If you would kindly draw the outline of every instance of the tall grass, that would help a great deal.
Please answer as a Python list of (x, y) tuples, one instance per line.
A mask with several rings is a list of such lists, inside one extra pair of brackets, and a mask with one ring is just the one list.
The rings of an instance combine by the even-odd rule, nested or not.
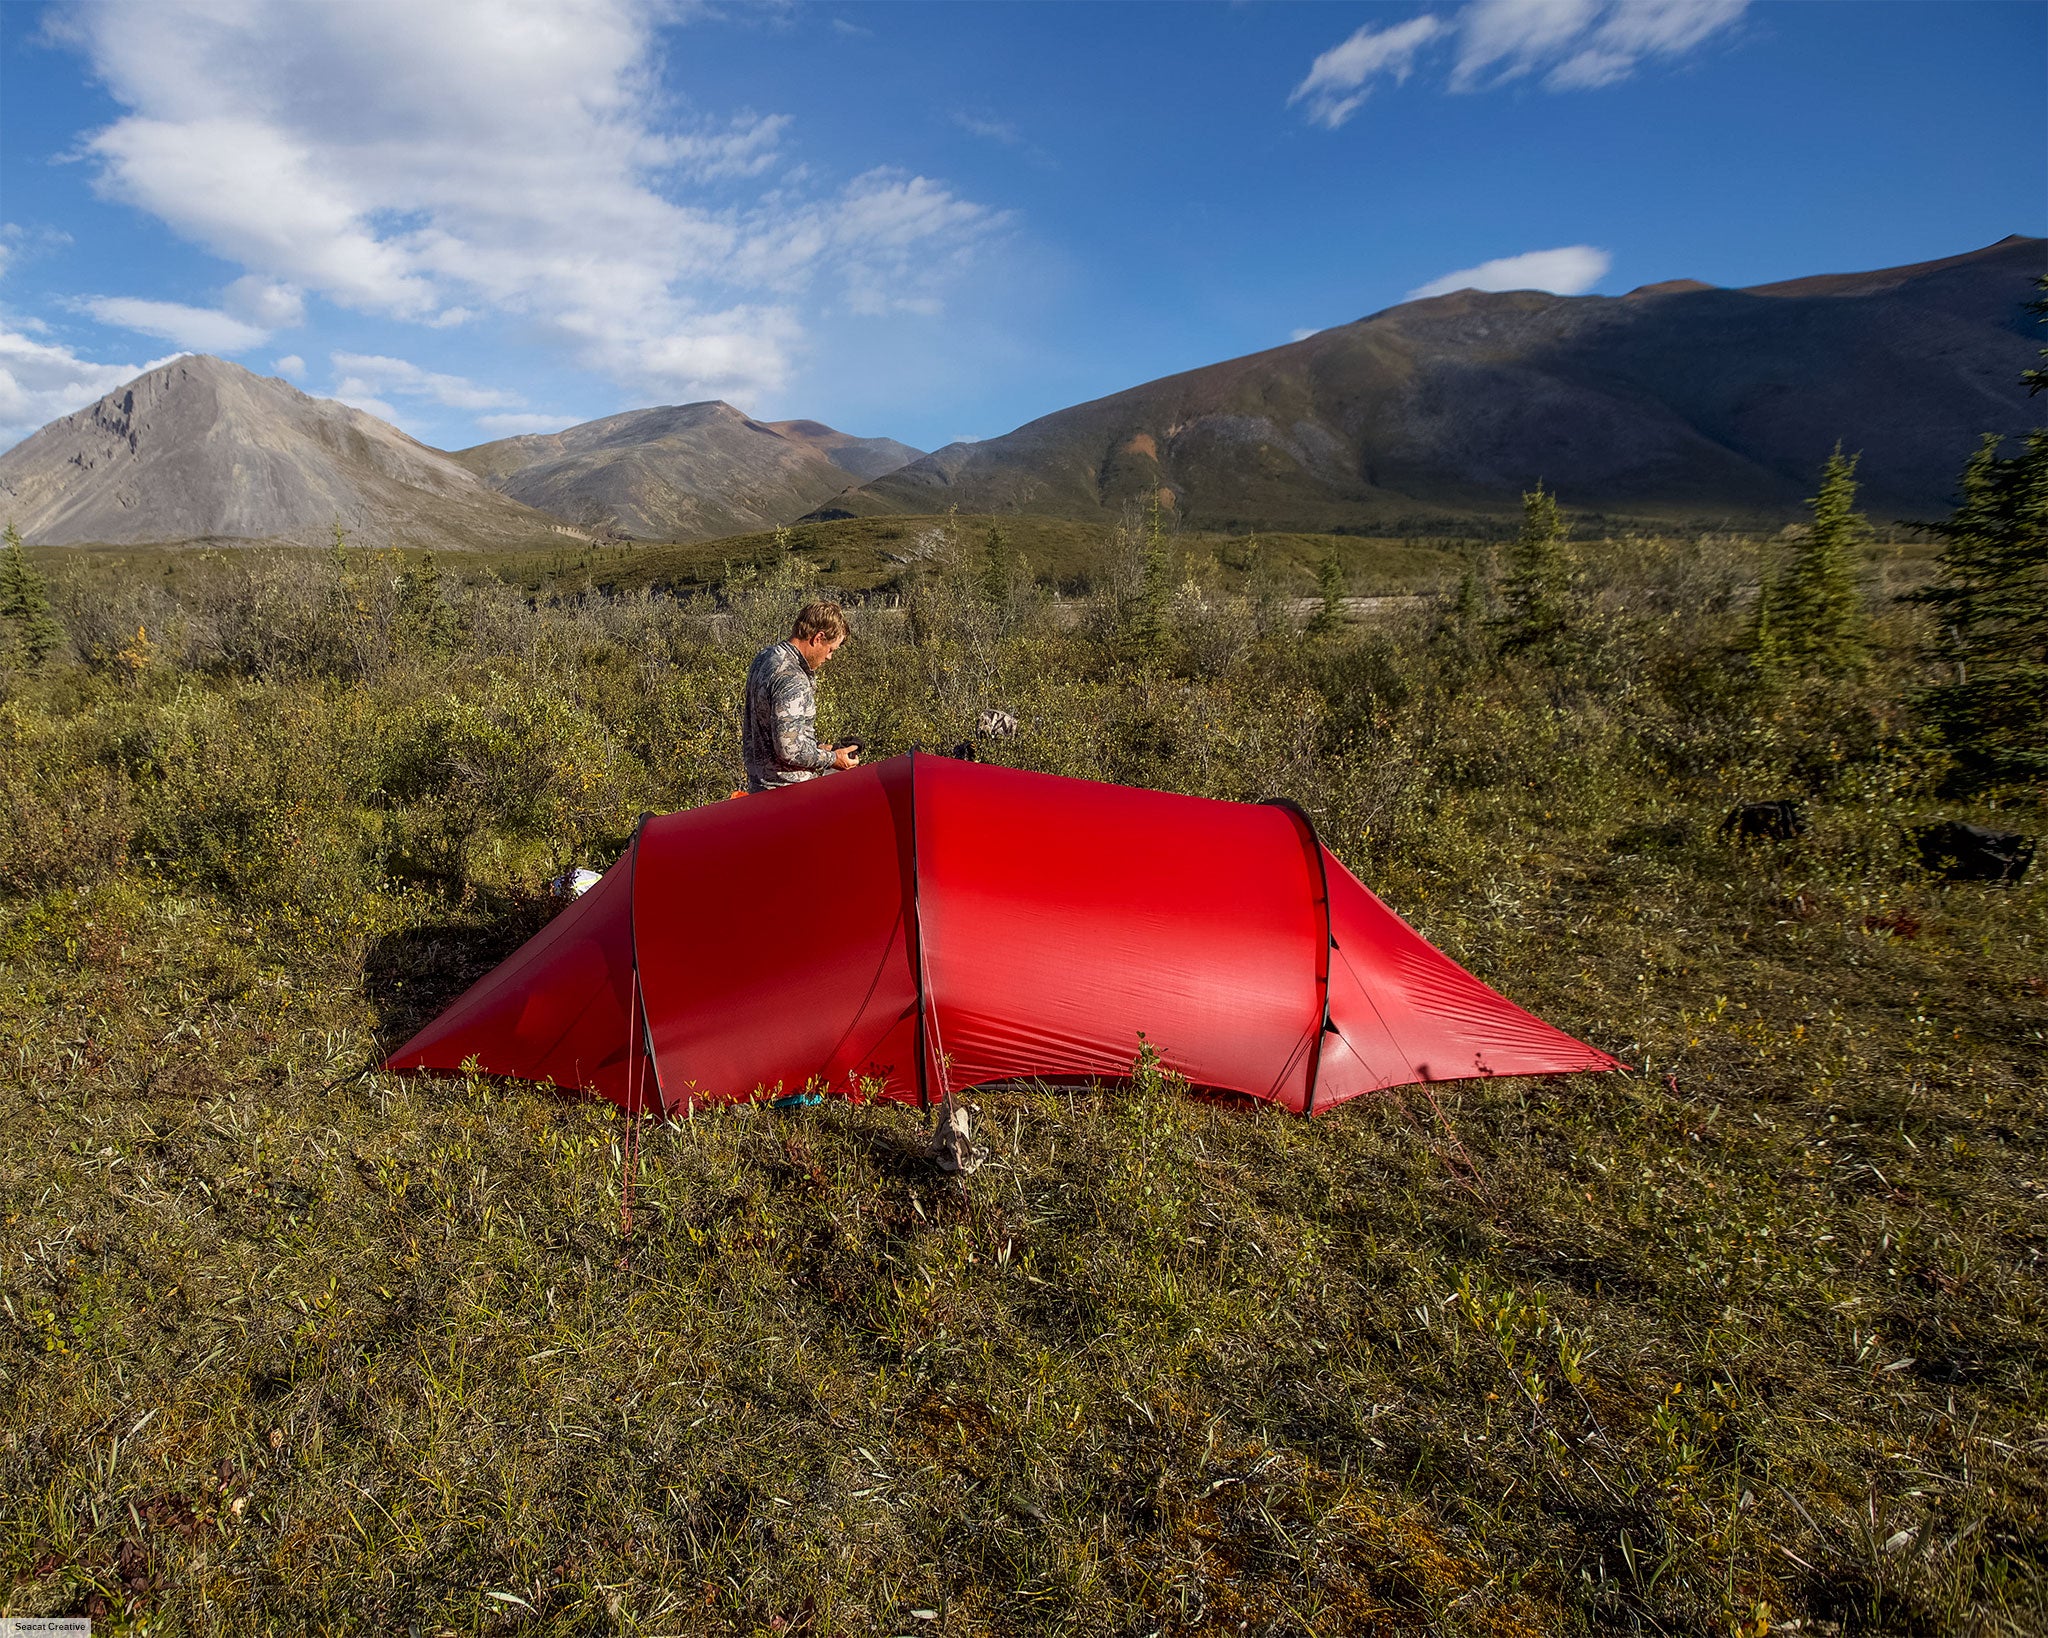
[[(2048, 935), (2039, 889), (1944, 888), (1919, 870), (1903, 827), (1940, 814), (2040, 825), (2022, 793), (1966, 811), (1937, 800), (1944, 760), (1911, 714), (1913, 618), (1873, 598), (1872, 665), (1834, 681), (1755, 672), (1742, 657), (1752, 547), (1633, 538), (1585, 550), (1562, 625), (1538, 651), (1503, 646), (1484, 577), (1423, 609), (1307, 637), (1273, 596), (1137, 536), (1090, 616), (1074, 621), (975, 536), (938, 528), (913, 559), (901, 611), (865, 613), (823, 682), (825, 729), (890, 750), (953, 745), (988, 706), (1023, 724), (989, 754), (1054, 772), (1307, 806), (1335, 851), (1433, 939), (1510, 995), (1635, 1064), (1630, 1075), (1478, 1083), (1297, 1120), (1194, 1101), (1147, 1063), (1114, 1094), (1028, 1088), (980, 1094), (994, 1160), (958, 1189), (920, 1159), (916, 1117), (888, 1105), (737, 1111), (650, 1129), (637, 1152), (635, 1235), (618, 1233), (624, 1126), (613, 1110), (488, 1081), (400, 1082), (365, 1066), (545, 918), (544, 880), (615, 854), (640, 813), (721, 799), (740, 782), (734, 728), (746, 660), (816, 588), (795, 558), (695, 599), (590, 594), (551, 602), (369, 556), (229, 561), (215, 575), (58, 581), (71, 656), (8, 680), (0, 709), (0, 1498), (0, 1610), (94, 1613), (103, 1632), (2031, 1632), (2044, 1628), (2048, 1176), (2042, 1110)], [(1807, 837), (1740, 848), (1716, 828), (1737, 799), (1802, 800)]]

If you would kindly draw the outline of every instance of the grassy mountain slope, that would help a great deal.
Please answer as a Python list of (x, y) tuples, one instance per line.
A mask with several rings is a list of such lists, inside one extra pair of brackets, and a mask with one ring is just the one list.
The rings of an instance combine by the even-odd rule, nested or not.
[(997, 439), (951, 446), (833, 501), (818, 515), (1022, 511), (1087, 518), (1159, 496), (1196, 527), (1381, 528), (1513, 508), (1520, 492), (1544, 480), (1575, 507), (1642, 516), (1782, 520), (1795, 515), (1835, 442), (1863, 452), (1867, 500), (1880, 515), (1942, 512), (1963, 462), (1983, 431), (2016, 432), (2031, 423), (2017, 373), (2033, 356), (2022, 306), (2044, 261), (2044, 241), (2014, 237), (1977, 252), (1917, 266), (1729, 291), (1677, 280), (1617, 298), (1464, 291), (1396, 307), (1289, 345), (1164, 379), (1044, 417)]
[(858, 439), (813, 421), (759, 422), (721, 401), (631, 411), (548, 434), (525, 435), (472, 447), (452, 457), (493, 487), (524, 503), (579, 524), (613, 530), (636, 538), (688, 542), (776, 526), (796, 517), (854, 481), (874, 478), (918, 457), (918, 451), (890, 439)]

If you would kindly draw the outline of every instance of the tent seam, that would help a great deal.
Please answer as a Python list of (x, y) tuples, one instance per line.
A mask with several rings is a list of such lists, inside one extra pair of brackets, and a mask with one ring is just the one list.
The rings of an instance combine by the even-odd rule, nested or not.
[[(1337, 952), (1380, 1024), (1389, 1042), (1403, 1061), (1411, 1065), (1415, 1062), (1415, 1055), (1411, 1049), (1404, 1046), (1389, 1024), (1371, 989), (1359, 974), (1346, 953), (1338, 945)], [(1387, 1082), (1387, 1086), (1406, 1083)]]
[(1315, 1095), (1318, 1087), (1324, 1040), (1330, 1029), (1329, 983), (1330, 955), (1334, 945), (1329, 885), (1324, 849), (1312, 819), (1300, 805), (1285, 797), (1267, 798), (1267, 804), (1281, 808), (1295, 819), (1305, 831), (1320, 888), (1321, 943), (1317, 962), (1318, 1014), (1312, 1025), (1314, 1040), (1306, 1073), (1302, 1116), (1313, 1116)]
[(921, 877), (918, 852), (918, 784), (916, 772), (916, 753), (913, 749), (907, 756), (907, 775), (909, 788), (911, 897), (910, 922), (916, 950), (913, 974), (917, 1007), (915, 1035), (917, 1093), (921, 1112), (930, 1110), (927, 1005), (928, 993), (925, 953), (925, 938), (921, 912)]
[[(650, 1017), (645, 1006), (644, 988), (641, 982), (637, 940), (637, 881), (640, 851), (647, 824), (652, 815), (643, 811), (637, 824), (629, 854), (630, 870), (627, 882), (627, 938), (629, 963), (628, 1031), (631, 1051), (638, 1055), (637, 1061), (653, 1074), (657, 1099), (663, 1116), (668, 1115), (668, 1105), (653, 1047)], [(631, 1112), (637, 1116), (645, 1113), (644, 1077), (633, 1074), (629, 1065), (629, 1094), (638, 1106)], [(634, 1031), (636, 1013), (640, 1029)]]

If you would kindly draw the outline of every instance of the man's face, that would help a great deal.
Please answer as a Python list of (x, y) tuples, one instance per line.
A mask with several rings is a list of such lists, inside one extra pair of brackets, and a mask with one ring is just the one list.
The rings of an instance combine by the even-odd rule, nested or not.
[(812, 638), (793, 638), (792, 642), (804, 659), (810, 670), (815, 674), (833, 656), (844, 641), (844, 635), (828, 637), (822, 635)]

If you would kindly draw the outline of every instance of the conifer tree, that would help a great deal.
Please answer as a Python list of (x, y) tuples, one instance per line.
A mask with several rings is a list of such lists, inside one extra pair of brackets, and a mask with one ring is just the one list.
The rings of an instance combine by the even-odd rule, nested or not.
[(1262, 546), (1255, 532), (1248, 539), (1242, 555), (1244, 566), (1243, 589), (1251, 604), (1257, 628), (1262, 634), (1272, 633), (1285, 623), (1291, 631), (1291, 622), (1285, 611), (1285, 587), (1280, 569), (1271, 550)]
[(981, 578), (981, 595), (988, 606), (999, 613), (1006, 611), (1010, 602), (1017, 573), (1016, 555), (1000, 527), (991, 523), (985, 537), (985, 552)]
[[(2026, 310), (2036, 316), (2038, 322), (2048, 323), (2048, 275), (2043, 275), (2036, 282), (2036, 288), (2042, 292), (2040, 296), (2026, 304)], [(2022, 372), (2021, 380), (2027, 385), (2030, 396), (2048, 389), (2048, 368), (2034, 368)], [(2048, 360), (2048, 348), (2042, 348), (2041, 356)]]
[(1441, 604), (1429, 638), (1429, 650), (1436, 663), (1438, 684), (1448, 693), (1456, 693), (1489, 646), (1484, 591), (1479, 577), (1472, 569), (1465, 570), (1447, 604)]
[(1171, 591), (1171, 557), (1161, 505), (1155, 496), (1147, 510), (1141, 577), (1129, 630), (1134, 647), (1141, 653), (1152, 653), (1162, 644), (1166, 636), (1166, 620)]
[(1480, 618), (1483, 600), (1477, 575), (1468, 568), (1461, 575), (1450, 609), (1450, 619), (1461, 628), (1468, 628), (1476, 624)]
[(461, 619), (445, 599), (441, 573), (430, 552), (418, 564), (403, 571), (396, 579), (397, 608), (396, 633), (404, 643), (432, 652), (444, 652), (454, 647), (461, 636)]
[(361, 591), (360, 579), (350, 558), (346, 534), (338, 517), (332, 525), (332, 539), (325, 555), (329, 579), (328, 594), (336, 614), (346, 623), (351, 623), (360, 603)]
[(1930, 608), (1937, 628), (1927, 656), (1942, 667), (1947, 679), (1922, 691), (1917, 702), (1955, 754), (1964, 784), (2048, 783), (2048, 427), (2031, 432), (2020, 455), (2001, 459), (1997, 437), (1987, 437), (1963, 474), (1961, 504), (1947, 520), (1928, 526), (1945, 541), (1935, 581), (1909, 598)]
[(1332, 550), (1320, 560), (1317, 569), (1319, 605), (1308, 626), (1310, 635), (1326, 636), (1337, 631), (1342, 619), (1342, 602), (1345, 592), (1345, 577), (1341, 561)]
[(65, 633), (51, 612), (44, 578), (27, 559), (16, 527), (11, 521), (0, 536), (0, 620), (5, 622), (7, 646), (13, 659), (31, 669), (38, 666), (65, 641)]
[(1826, 463), (1818, 493), (1809, 501), (1812, 522), (1794, 545), (1789, 563), (1760, 589), (1752, 644), (1761, 664), (1839, 676), (1859, 667), (1866, 656), (1866, 617), (1855, 577), (1855, 551), (1870, 533), (1866, 519), (1854, 510), (1857, 457), (1845, 457), (1839, 445)]
[(1506, 647), (1554, 649), (1567, 628), (1573, 567), (1567, 542), (1569, 533), (1555, 495), (1545, 490), (1540, 482), (1536, 490), (1523, 494), (1524, 514), (1522, 527), (1510, 555), (1509, 572), (1501, 590), (1505, 611), (1498, 623)]

